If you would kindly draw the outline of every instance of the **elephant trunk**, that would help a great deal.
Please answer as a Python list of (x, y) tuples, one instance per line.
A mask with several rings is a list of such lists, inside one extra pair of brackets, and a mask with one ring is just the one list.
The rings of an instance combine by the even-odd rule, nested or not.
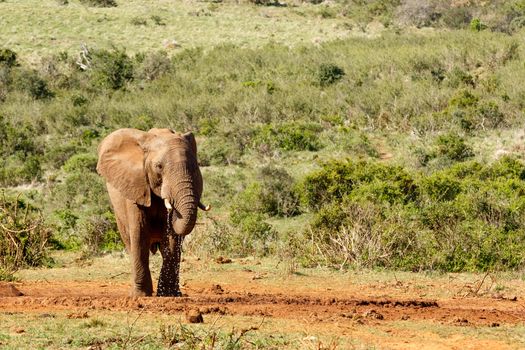
[(174, 184), (170, 184), (163, 192), (166, 192), (165, 201), (166, 206), (170, 211), (169, 204), (172, 204), (172, 206), (175, 211), (172, 221), (173, 230), (179, 235), (187, 235), (192, 231), (196, 223), (199, 200), (195, 186), (195, 182), (191, 173), (188, 169), (177, 167), (173, 171)]
[(176, 206), (177, 214), (174, 219), (173, 228), (176, 234), (181, 235), (186, 235), (190, 233), (193, 229), (195, 225), (197, 216), (197, 207), (195, 203), (188, 203), (184, 205)]

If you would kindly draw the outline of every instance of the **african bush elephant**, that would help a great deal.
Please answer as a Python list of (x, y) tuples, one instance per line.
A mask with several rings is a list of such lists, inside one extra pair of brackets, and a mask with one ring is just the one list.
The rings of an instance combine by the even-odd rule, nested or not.
[(97, 172), (105, 178), (108, 192), (114, 210), (119, 231), (131, 258), (132, 276), (131, 296), (151, 296), (153, 291), (149, 265), (149, 250), (155, 253), (159, 244), (163, 260), (157, 291), (157, 296), (180, 296), (178, 277), (180, 258), (180, 248), (183, 237), (191, 232), (196, 222), (197, 208), (208, 210), (200, 201), (203, 189), (203, 180), (198, 166), (196, 141), (192, 133), (179, 134), (168, 129), (152, 129), (147, 132), (129, 128), (115, 131), (106, 137), (99, 146)]

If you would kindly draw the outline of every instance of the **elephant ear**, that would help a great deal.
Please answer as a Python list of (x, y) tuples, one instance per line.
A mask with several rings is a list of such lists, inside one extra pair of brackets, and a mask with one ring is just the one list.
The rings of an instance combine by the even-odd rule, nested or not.
[(107, 136), (100, 144), (98, 150), (98, 155), (97, 172), (101, 175), (126, 198), (140, 205), (149, 207), (151, 204), (151, 198), (150, 189), (148, 184), (144, 167), (144, 152), (141, 145), (148, 136), (146, 132), (134, 129), (120, 129)]
[(197, 147), (195, 138), (192, 132), (188, 132), (181, 135), (187, 141), (191, 148), (195, 157), (196, 160), (197, 158)]

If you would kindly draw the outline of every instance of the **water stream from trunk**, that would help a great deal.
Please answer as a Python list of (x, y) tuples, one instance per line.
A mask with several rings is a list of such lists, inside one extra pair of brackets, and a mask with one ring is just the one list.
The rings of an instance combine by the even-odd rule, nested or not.
[[(174, 280), (175, 290), (176, 296), (181, 296), (182, 294), (179, 287), (179, 279), (181, 260), (182, 251), (182, 247), (185, 236), (177, 234), (173, 229), (172, 222), (172, 216), (175, 210), (168, 210), (167, 217), (167, 223), (166, 240), (164, 246), (166, 256), (170, 255), (169, 244), (169, 237), (172, 236), (175, 241), (174, 263), (175, 265), (175, 276), (173, 276)], [(164, 276), (165, 278), (169, 278), (168, 276)]]

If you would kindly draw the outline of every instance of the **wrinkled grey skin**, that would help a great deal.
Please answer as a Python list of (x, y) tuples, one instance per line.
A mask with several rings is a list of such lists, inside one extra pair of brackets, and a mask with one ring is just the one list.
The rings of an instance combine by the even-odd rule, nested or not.
[[(98, 151), (99, 157), (97, 167), (97, 172), (105, 178), (108, 191), (115, 214), (119, 231), (131, 258), (132, 276), (131, 296), (151, 296), (153, 291), (149, 265), (149, 250), (155, 253), (159, 244), (163, 258), (163, 262), (157, 290), (159, 296), (179, 296), (178, 279), (174, 276), (178, 271), (176, 255), (177, 251), (176, 235), (187, 235), (193, 230), (196, 220), (198, 207), (205, 208), (200, 202), (203, 189), (203, 181), (197, 162), (197, 152), (195, 139), (192, 133), (179, 134), (167, 129), (152, 129), (147, 132), (134, 129), (120, 129), (107, 136), (101, 143)], [(170, 229), (167, 224), (169, 210), (166, 207), (172, 207)]]

